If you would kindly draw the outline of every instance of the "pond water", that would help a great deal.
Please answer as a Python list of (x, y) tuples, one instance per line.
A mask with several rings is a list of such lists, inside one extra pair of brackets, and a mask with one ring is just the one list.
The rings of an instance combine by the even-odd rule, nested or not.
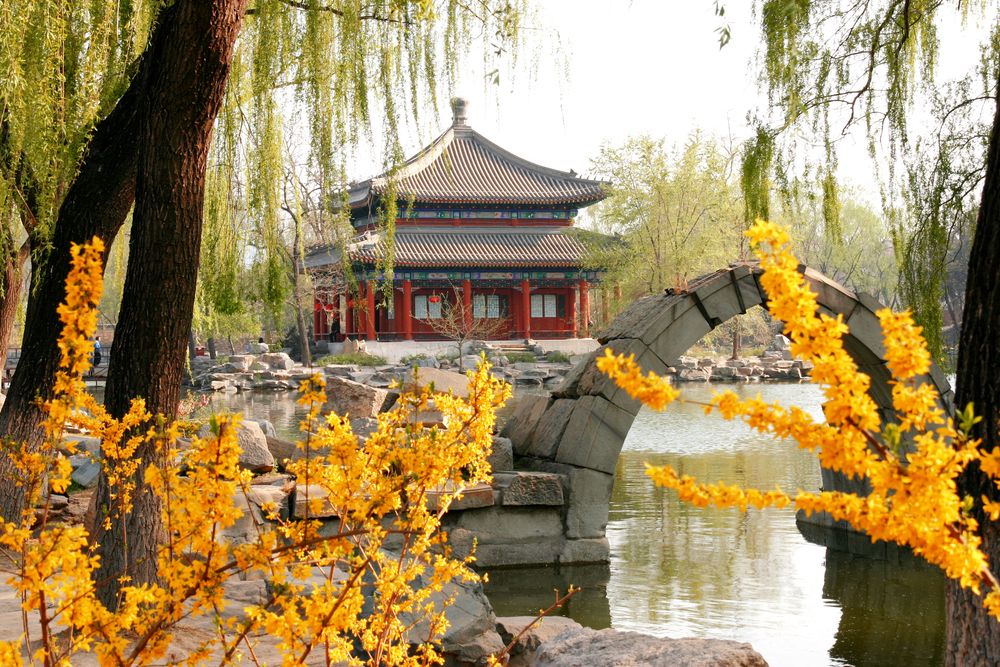
[[(930, 667), (943, 664), (944, 630), (944, 582), (939, 572), (906, 555), (891, 550), (887, 557), (873, 558), (812, 544), (799, 533), (792, 510), (703, 510), (681, 504), (673, 493), (655, 489), (644, 473), (644, 463), (670, 463), (682, 472), (710, 481), (720, 480), (763, 488), (818, 489), (820, 481), (818, 466), (808, 453), (757, 435), (743, 425), (704, 415), (697, 405), (674, 405), (661, 414), (643, 409), (631, 429), (618, 464), (607, 532), (611, 548), (611, 564), (599, 566), (494, 570), (486, 587), (498, 615), (529, 615), (550, 604), (556, 588), (563, 590), (571, 583), (583, 587), (562, 612), (593, 628), (611, 627), (670, 637), (695, 636), (748, 641), (774, 666)], [(294, 438), (298, 409), (290, 393), (213, 396), (213, 408), (243, 412), (273, 421), (278, 431)], [(731, 387), (738, 392), (797, 405), (820, 417), (820, 391), (814, 385), (769, 384)], [(708, 385), (683, 385), (684, 395), (695, 400), (707, 400), (714, 389)], [(867, 551), (863, 540), (855, 551)], [(821, 531), (819, 539), (833, 539)]]

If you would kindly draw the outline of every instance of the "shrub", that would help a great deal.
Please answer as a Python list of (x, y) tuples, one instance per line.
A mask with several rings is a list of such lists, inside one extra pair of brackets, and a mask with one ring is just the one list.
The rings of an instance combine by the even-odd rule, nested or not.
[(328, 365), (354, 365), (372, 367), (387, 364), (386, 360), (382, 357), (361, 352), (356, 353), (351, 353), (327, 355), (317, 359), (314, 363), (319, 366)]
[[(963, 587), (979, 595), (989, 613), (1000, 619), (1000, 584), (980, 546), (979, 523), (970, 510), (979, 501), (988, 521), (1000, 519), (1000, 502), (959, 495), (957, 479), (971, 466), (979, 468), (1000, 488), (1000, 448), (985, 452), (969, 434), (977, 421), (971, 405), (952, 417), (943, 414), (936, 389), (920, 379), (930, 371), (931, 359), (919, 327), (915, 326), (909, 313), (878, 312), (884, 340), (886, 364), (892, 375), (892, 401), (897, 421), (883, 421), (877, 406), (867, 392), (871, 382), (845, 351), (842, 338), (849, 330), (842, 320), (818, 313), (817, 299), (798, 270), (799, 263), (790, 252), (787, 231), (759, 220), (747, 234), (759, 246), (766, 243), (769, 249), (757, 251), (764, 273), (760, 281), (770, 298), (768, 306), (774, 316), (785, 322), (784, 332), (791, 340), (792, 354), (815, 363), (811, 378), (824, 388), (826, 423), (816, 422), (804, 411), (765, 403), (758, 398), (742, 400), (734, 392), (718, 392), (704, 409), (714, 410), (727, 419), (739, 418), (758, 431), (797, 441), (799, 447), (814, 452), (822, 466), (849, 477), (866, 477), (872, 489), (867, 496), (837, 491), (787, 493), (779, 489), (763, 491), (719, 483), (702, 483), (667, 466), (647, 468), (655, 484), (675, 490), (681, 499), (701, 507), (709, 505), (739, 508), (794, 505), (807, 513), (826, 512), (835, 520), (845, 521), (871, 538), (902, 544), (942, 570)], [(652, 373), (644, 375), (632, 358), (606, 351), (597, 366), (634, 398), (660, 410), (680, 395), (667, 380)]]
[(546, 361), (554, 363), (568, 363), (571, 361), (571, 357), (567, 354), (561, 351), (555, 350), (547, 353), (545, 356)]
[[(435, 641), (448, 625), (443, 613), (450, 600), (435, 603), (432, 596), (449, 581), (476, 579), (464, 560), (452, 558), (439, 528), (442, 515), (464, 486), (489, 480), (488, 460), (496, 410), (509, 396), (509, 387), (491, 378), (485, 364), (470, 379), (470, 400), (424, 390), (401, 396), (394, 409), (380, 416), (378, 430), (361, 443), (344, 417), (320, 415), (326, 396), (320, 375), (303, 382), (300, 402), (309, 409), (302, 423), (304, 456), (289, 466), (300, 491), (315, 489), (315, 497), (306, 499), (305, 520), (282, 519), (273, 503), (262, 506), (270, 527), (250, 513), (254, 536), (246, 543), (233, 544), (219, 537), (244, 516), (250, 504), (250, 473), (239, 466), (238, 415), (212, 418), (210, 433), (200, 438), (195, 424), (171, 423), (147, 413), (139, 399), (122, 420), (113, 419), (85, 389), (82, 377), (87, 372), (101, 286), (101, 241), (73, 249), (73, 268), (67, 281), (67, 302), (59, 308), (63, 329), (55, 398), (46, 404), (45, 441), (39, 449), (5, 446), (28, 503), (19, 522), (0, 521), (0, 545), (5, 551), (7, 581), (16, 588), (24, 614), (37, 614), (40, 636), (31, 634), (34, 623), (26, 624), (23, 637), (0, 639), (0, 665), (20, 665), (29, 645), (34, 660), (46, 665), (76, 665), (83, 652), (95, 652), (100, 664), (133, 665), (163, 662), (178, 621), (208, 615), (216, 626), (190, 651), (186, 664), (200, 664), (214, 657), (228, 664), (239, 663), (262, 635), (279, 641), (286, 665), (299, 665), (321, 653), (325, 664), (409, 665), (439, 663)], [(131, 510), (141, 452), (152, 446), (157, 463), (146, 468), (145, 484), (160, 500), (164, 542), (156, 546), (157, 580), (153, 583), (109, 582), (118, 587), (117, 608), (105, 607), (97, 593), (108, 581), (95, 582), (98, 563), (86, 528), (49, 521), (48, 491), (63, 492), (69, 487), (70, 463), (58, 450), (67, 424), (101, 437), (104, 469), (113, 501), (99, 521), (107, 527)], [(241, 619), (225, 616), (224, 582), (239, 575), (270, 580), (265, 602), (246, 605)], [(433, 400), (446, 425), (426, 428), (416, 420)], [(426, 641), (414, 649), (406, 640), (412, 621), (426, 619)], [(334, 531), (309, 518), (322, 508), (337, 518)], [(429, 490), (454, 488), (429, 505)], [(176, 441), (181, 434), (191, 435), (190, 445), (181, 450)]]
[(423, 361), (428, 361), (435, 358), (428, 353), (417, 353), (415, 354), (405, 356), (400, 359), (400, 364), (408, 366), (412, 365), (415, 363)]
[(508, 352), (504, 354), (510, 363), (533, 363), (537, 361), (535, 354), (531, 352), (518, 352)]

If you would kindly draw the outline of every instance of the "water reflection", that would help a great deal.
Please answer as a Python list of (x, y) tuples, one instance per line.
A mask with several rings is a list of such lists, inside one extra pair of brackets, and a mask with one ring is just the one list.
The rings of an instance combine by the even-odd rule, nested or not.
[[(644, 463), (666, 463), (706, 480), (722, 480), (766, 488), (817, 489), (820, 482), (818, 466), (810, 454), (753, 434), (741, 424), (704, 416), (699, 406), (682, 404), (663, 413), (641, 412), (632, 428), (617, 467), (608, 530), (613, 560), (605, 566), (492, 570), (486, 589), (498, 615), (530, 615), (552, 603), (555, 588), (564, 591), (570, 583), (584, 587), (561, 612), (592, 628), (612, 627), (664, 636), (702, 636), (750, 641), (773, 666), (932, 667), (943, 664), (943, 579), (938, 571), (890, 547), (866, 548), (867, 557), (856, 554), (868, 541), (841, 533), (809, 531), (810, 543), (798, 531), (792, 510), (736, 511), (701, 510), (680, 504), (672, 493), (656, 490), (644, 475)], [(292, 393), (213, 395), (212, 409), (245, 412), (249, 417), (269, 419), (283, 438), (295, 439), (301, 410)], [(810, 385), (767, 385), (736, 388), (742, 393), (799, 405), (821, 418), (819, 389)], [(684, 394), (699, 401), (709, 399), (711, 387), (689, 385)]]

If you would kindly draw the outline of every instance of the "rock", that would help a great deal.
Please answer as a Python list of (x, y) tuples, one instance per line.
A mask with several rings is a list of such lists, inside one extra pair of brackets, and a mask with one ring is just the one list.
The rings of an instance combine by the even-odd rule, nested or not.
[(728, 366), (718, 366), (712, 368), (711, 380), (730, 380), (736, 377), (736, 368)]
[(260, 420), (255, 420), (260, 427), (265, 436), (265, 437), (276, 438), (277, 436), (275, 428), (271, 422), (263, 419), (258, 419)]
[(66, 508), (69, 503), (68, 497), (61, 494), (50, 493), (48, 501), (50, 510), (55, 511), (60, 511)]
[(252, 355), (231, 355), (228, 360), (227, 365), (235, 369), (236, 372), (245, 372), (249, 371), (251, 366), (255, 362), (255, 357)]
[(493, 436), (492, 441), (492, 451), (488, 458), (489, 463), (493, 472), (513, 470), (514, 466), (513, 461), (513, 447), (510, 439), (500, 436)]
[(263, 515), (267, 515), (272, 510), (279, 518), (288, 518), (288, 498), (293, 487), (289, 485), (285, 487), (270, 485), (252, 485), (247, 492), (247, 497), (249, 501), (261, 509)]
[(371, 387), (349, 379), (336, 376), (328, 376), (326, 389), (327, 401), (323, 408), (324, 412), (333, 412), (339, 415), (348, 415), (353, 418), (375, 418), (382, 410), (390, 393), (385, 389)]
[(354, 365), (328, 365), (324, 367), (324, 373), (328, 376), (349, 377), (350, 373), (356, 372), (358, 371), (358, 367)]
[(533, 505), (550, 506), (561, 506), (564, 502), (561, 478), (557, 474), (537, 472), (518, 471), (511, 473), (499, 473), (494, 476), (494, 487), (501, 491), (501, 504), (507, 506), (529, 506)]
[(517, 643), (511, 648), (511, 656), (516, 657), (520, 655), (532, 653), (567, 630), (574, 630), (582, 628), (580, 624), (569, 618), (561, 616), (549, 616), (539, 620), (534, 616), (517, 616), (513, 617), (497, 617), (496, 622), (497, 631), (505, 645), (510, 644), (518, 636)]
[(297, 485), (294, 504), (294, 518), (300, 519), (305, 518), (323, 518), (337, 515), (335, 509), (327, 499), (329, 494), (326, 489), (318, 485)]
[(253, 388), (257, 390), (268, 391), (286, 391), (293, 388), (289, 382), (285, 380), (273, 379), (265, 379), (254, 384)]
[[(489, 655), (501, 651), (504, 645), (496, 629), (496, 617), (479, 581), (461, 582), (454, 581), (445, 585), (443, 590), (431, 593), (429, 600), (439, 609), (443, 608), (449, 625), (441, 640), (442, 653), (462, 664), (483, 665)], [(407, 635), (411, 643), (421, 643), (429, 634), (429, 621), (421, 614), (401, 613), (400, 620), (406, 625), (412, 625)], [(430, 580), (427, 575), (419, 575), (413, 583), (415, 589), (430, 586)]]
[(540, 646), (529, 663), (534, 667), (631, 667), (635, 666), (668, 667), (767, 667), (767, 661), (748, 644), (727, 640), (690, 638), (680, 639), (659, 638), (633, 632), (624, 632), (611, 629), (568, 628)]
[[(264, 473), (272, 471), (275, 465), (274, 457), (268, 448), (267, 439), (258, 423), (250, 420), (240, 422), (237, 432), (237, 438), (241, 451), (239, 462), (240, 466), (255, 473)], [(198, 435), (202, 438), (209, 437), (211, 433), (209, 425), (205, 424), (199, 430)]]
[(294, 362), (287, 353), (283, 352), (262, 354), (257, 360), (261, 363), (267, 365), (267, 367), (273, 370), (292, 370), (295, 366)]
[(710, 373), (711, 367), (707, 369), (681, 369), (678, 374), (678, 381), (695, 382), (699, 381), (704, 382), (708, 381), (711, 376)]
[(770, 350), (786, 350), (790, 348), (791, 342), (787, 337), (781, 334), (776, 334), (773, 338), (770, 346), (769, 347)]
[(434, 391), (445, 393), (451, 392), (456, 396), (463, 398), (468, 398), (468, 379), (464, 374), (443, 369), (425, 368), (418, 368), (414, 374), (407, 375), (403, 382), (403, 391), (410, 391), (433, 384)]
[(420, 368), (438, 368), (439, 366), (437, 359), (432, 356), (418, 356), (416, 357), (412, 357), (406, 361), (409, 368), (415, 367)]
[(72, 482), (83, 488), (92, 488), (96, 486), (101, 469), (100, 465), (92, 455), (84, 454), (78, 454), (70, 456), (70, 462), (73, 469), (71, 475)]
[(296, 443), (265, 435), (266, 442), (268, 449), (279, 466), (283, 466), (286, 460), (293, 460), (296, 458), (295, 454), (298, 449)]

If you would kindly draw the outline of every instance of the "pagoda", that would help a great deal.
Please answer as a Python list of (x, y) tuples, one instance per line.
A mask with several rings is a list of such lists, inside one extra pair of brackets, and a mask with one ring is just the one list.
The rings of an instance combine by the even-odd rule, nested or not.
[[(337, 339), (365, 337), (369, 340), (441, 339), (433, 323), (460, 299), (470, 317), (500, 320), (497, 339), (570, 338), (587, 335), (590, 324), (590, 289), (600, 278), (601, 272), (584, 267), (585, 247), (570, 231), (579, 210), (602, 200), (607, 194), (605, 183), (533, 164), (494, 144), (467, 125), (465, 99), (452, 99), (453, 124), (432, 143), (401, 166), (391, 177), (387, 173), (350, 186), (346, 199), (355, 236), (346, 245), (314, 248), (305, 259), (308, 271), (334, 278), (317, 282), (314, 313), (314, 338), (328, 339), (332, 327)], [(384, 283), (388, 242), (377, 220), (385, 196), (397, 197), (391, 291)], [(344, 275), (345, 252), (358, 289), (350, 292)]]

